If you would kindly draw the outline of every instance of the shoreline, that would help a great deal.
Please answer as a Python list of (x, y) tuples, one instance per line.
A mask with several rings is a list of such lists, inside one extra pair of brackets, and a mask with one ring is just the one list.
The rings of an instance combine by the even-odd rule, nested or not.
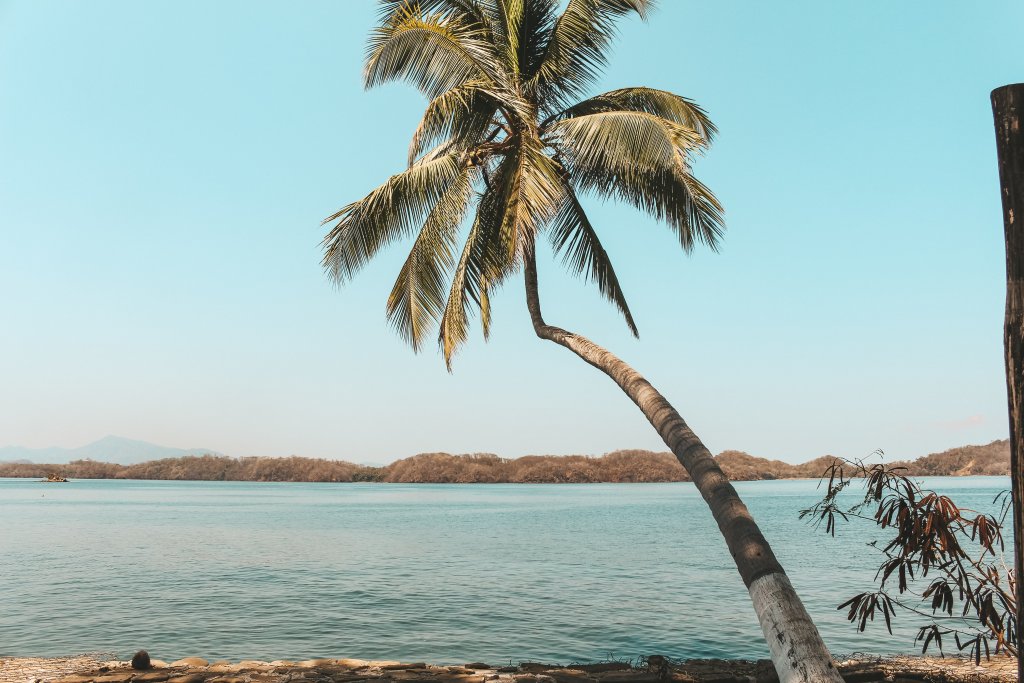
[[(134, 670), (129, 661), (107, 660), (102, 653), (53, 658), (9, 657), (0, 655), (0, 683), (296, 683), (303, 680), (312, 683), (750, 683), (771, 683), (778, 680), (769, 660), (699, 660), (673, 661), (654, 656), (635, 662), (608, 662), (561, 665), (522, 662), (517, 665), (493, 666), (480, 662), (446, 666), (415, 662), (345, 659), (313, 659), (302, 661), (266, 661), (254, 660), (209, 662), (199, 658), (185, 658), (169, 663), (154, 659), (150, 669)], [(860, 683), (875, 681), (934, 681), (938, 683), (1002, 683), (1016, 680), (1016, 659), (999, 656), (975, 665), (972, 659), (954, 656), (944, 658), (908, 656), (885, 657), (859, 654), (836, 663), (845, 680)]]

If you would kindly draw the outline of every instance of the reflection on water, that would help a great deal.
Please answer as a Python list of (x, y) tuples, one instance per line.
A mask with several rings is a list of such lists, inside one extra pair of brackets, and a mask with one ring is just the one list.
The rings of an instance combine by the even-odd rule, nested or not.
[[(542, 660), (568, 662), (659, 653), (676, 657), (763, 657), (768, 655), (745, 590), (705, 505), (691, 484), (505, 485), (297, 484), (214, 482), (77, 481), (60, 485), (0, 479), (0, 655), (54, 656), (86, 651), (108, 651), (126, 655), (143, 646), (162, 660), (194, 655), (212, 659), (342, 657), (382, 658), (441, 662)], [(842, 529), (835, 540), (796, 518), (820, 493), (813, 481), (739, 482), (736, 487), (754, 513), (833, 651), (914, 652), (915, 622), (900, 614), (895, 638), (880, 626), (859, 635), (834, 606), (869, 587), (879, 561), (866, 533)], [(927, 484), (951, 495), (963, 506), (989, 510), (995, 493), (1009, 486), (1008, 477), (930, 478)]]

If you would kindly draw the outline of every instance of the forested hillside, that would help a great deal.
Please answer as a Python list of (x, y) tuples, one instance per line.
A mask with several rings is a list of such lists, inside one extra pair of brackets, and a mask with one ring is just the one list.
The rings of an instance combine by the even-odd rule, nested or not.
[[(426, 453), (402, 459), (383, 467), (361, 466), (345, 461), (296, 457), (280, 458), (246, 457), (242, 458), (208, 455), (164, 459), (128, 466), (89, 460), (79, 460), (66, 464), (40, 464), (14, 463), (0, 464), (0, 477), (25, 477), (42, 478), (54, 473), (72, 479), (95, 478), (231, 481), (283, 481), (338, 482), (365, 481), (400, 483), (554, 483), (687, 481), (686, 473), (670, 453), (641, 450), (619, 450), (597, 457), (579, 455), (559, 456), (528, 456), (507, 460), (493, 454), (454, 455), (446, 453)], [(928, 455), (913, 461), (900, 461), (893, 464), (907, 467), (910, 475), (918, 476), (1009, 475), (1009, 445), (1007, 439), (980, 446), (966, 446)], [(816, 478), (822, 475), (833, 460), (832, 456), (823, 456), (799, 465), (755, 457), (743, 452), (728, 450), (715, 457), (732, 480)]]
[(964, 446), (929, 455), (910, 462), (906, 461), (895, 463), (907, 467), (910, 474), (917, 476), (954, 476), (977, 475), (1009, 475), (1009, 440), (999, 440), (983, 446)]

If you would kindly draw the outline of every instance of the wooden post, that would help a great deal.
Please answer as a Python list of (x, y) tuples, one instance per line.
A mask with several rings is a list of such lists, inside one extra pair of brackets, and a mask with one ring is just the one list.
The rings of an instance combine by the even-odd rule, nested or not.
[[(1014, 543), (1017, 611), (1016, 628), (1019, 650), (1024, 630), (1024, 602), (1021, 591), (1024, 574), (1024, 468), (1024, 131), (1021, 126), (1024, 115), (1024, 83), (995, 88), (991, 95), (996, 134), (996, 143), (1004, 220), (1007, 288), (1004, 327), (1004, 344), (1009, 420)], [(1018, 681), (1024, 681), (1024, 652), (1018, 655)]]

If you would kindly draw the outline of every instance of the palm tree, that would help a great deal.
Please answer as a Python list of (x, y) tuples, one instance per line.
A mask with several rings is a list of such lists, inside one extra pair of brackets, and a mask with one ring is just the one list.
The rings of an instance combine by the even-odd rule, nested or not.
[(369, 38), (365, 75), (366, 87), (406, 79), (430, 100), (410, 144), (407, 169), (323, 221), (333, 225), (324, 239), (324, 266), (338, 285), (347, 281), (385, 245), (416, 235), (387, 302), (387, 317), (401, 335), (418, 351), (435, 328), (449, 371), (453, 356), (466, 339), (471, 316), (478, 312), (485, 339), (491, 323), (490, 293), (521, 269), (524, 275), (527, 305), (537, 337), (562, 345), (609, 376), (638, 406), (682, 464), (709, 505), (750, 594), (781, 681), (840, 681), (824, 643), (757, 525), (713, 457), (670, 404), (646, 379), (610, 352), (579, 335), (546, 323), (542, 317), (536, 271), (536, 239), (544, 234), (572, 272), (594, 280), (600, 292), (617, 307), (634, 336), (637, 331), (614, 269), (579, 198), (587, 194), (623, 200), (669, 225), (686, 253), (699, 242), (715, 249), (723, 231), (721, 206), (710, 190), (691, 174), (690, 159), (708, 147), (716, 130), (704, 111), (690, 100), (668, 92), (643, 87), (625, 88), (580, 100), (605, 64), (618, 19), (632, 12), (645, 17), (652, 0), (569, 0), (562, 12), (560, 0), (381, 0), (380, 23)]

